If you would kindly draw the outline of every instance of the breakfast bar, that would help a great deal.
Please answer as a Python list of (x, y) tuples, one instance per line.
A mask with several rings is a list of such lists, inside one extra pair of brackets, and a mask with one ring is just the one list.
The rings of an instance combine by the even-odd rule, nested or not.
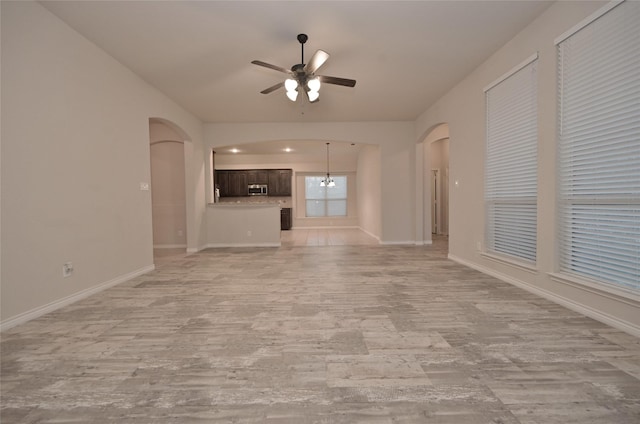
[(207, 208), (207, 247), (277, 247), (281, 245), (280, 239), (281, 219), (281, 206), (277, 203), (246, 203), (223, 202), (209, 204)]

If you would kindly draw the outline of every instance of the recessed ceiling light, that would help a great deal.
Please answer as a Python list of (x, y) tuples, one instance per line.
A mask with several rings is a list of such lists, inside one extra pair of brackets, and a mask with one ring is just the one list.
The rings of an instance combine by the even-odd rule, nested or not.
[(239, 153), (239, 149), (235, 148), (233, 148), (229, 150), (231, 151), (229, 152), (236, 154), (234, 153)]
[(283, 150), (286, 152), (291, 152), (292, 150), (292, 149), (288, 147)]

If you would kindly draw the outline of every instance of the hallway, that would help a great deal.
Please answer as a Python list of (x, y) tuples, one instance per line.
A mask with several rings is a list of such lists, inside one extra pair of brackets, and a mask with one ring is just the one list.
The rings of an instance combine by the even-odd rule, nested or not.
[(448, 260), (446, 239), (436, 239), (433, 246), (387, 246), (375, 245), (309, 246), (285, 245), (279, 248), (211, 249), (170, 261), (151, 272), (1, 334), (2, 423), (90, 422), (157, 423), (498, 423), (544, 424), (561, 423), (637, 423), (640, 418), (640, 340), (488, 276)]

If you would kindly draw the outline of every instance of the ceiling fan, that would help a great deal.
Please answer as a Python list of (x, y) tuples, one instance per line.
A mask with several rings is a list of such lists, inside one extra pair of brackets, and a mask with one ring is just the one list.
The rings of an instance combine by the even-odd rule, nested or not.
[(284, 73), (289, 76), (286, 80), (261, 91), (262, 94), (268, 94), (283, 87), (287, 89), (287, 97), (292, 101), (296, 101), (300, 87), (305, 94), (310, 103), (318, 101), (320, 85), (324, 83), (351, 87), (355, 87), (356, 81), (351, 79), (320, 75), (314, 74), (326, 61), (329, 57), (328, 53), (322, 50), (317, 50), (306, 65), (304, 62), (304, 45), (308, 39), (307, 34), (298, 34), (297, 39), (301, 45), (302, 56), (301, 63), (293, 65), (290, 70), (258, 60), (254, 60), (250, 63)]

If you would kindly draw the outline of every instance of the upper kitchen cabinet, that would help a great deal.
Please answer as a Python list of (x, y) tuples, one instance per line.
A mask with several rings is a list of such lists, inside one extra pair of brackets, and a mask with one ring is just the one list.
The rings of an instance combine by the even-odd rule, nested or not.
[(278, 170), (269, 170), (268, 179), (268, 192), (270, 196), (291, 196), (292, 190), (292, 169), (280, 169)]
[(268, 170), (246, 170), (247, 178), (247, 182), (249, 185), (254, 184), (268, 184), (269, 182)]
[(245, 172), (229, 171), (221, 170), (215, 172), (215, 183), (220, 190), (220, 197), (233, 197), (246, 196), (248, 193), (247, 173)]
[(268, 196), (288, 197), (292, 195), (292, 179), (293, 171), (289, 169), (252, 169), (250, 170), (215, 170), (215, 185), (220, 189), (220, 197), (233, 197), (248, 196), (248, 185), (257, 184), (264, 184), (268, 185)]

